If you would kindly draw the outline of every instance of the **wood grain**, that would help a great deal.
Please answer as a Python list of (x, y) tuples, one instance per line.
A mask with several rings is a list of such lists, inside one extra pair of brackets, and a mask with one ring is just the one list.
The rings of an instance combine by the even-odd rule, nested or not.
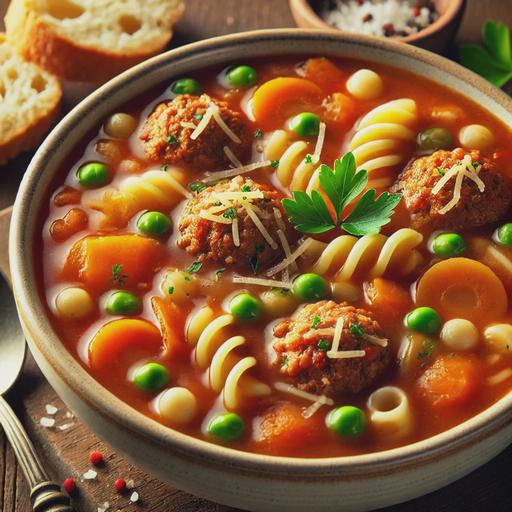
[[(108, 501), (112, 511), (120, 510), (127, 511), (145, 510), (156, 512), (227, 512), (235, 510), (205, 501), (176, 490), (154, 479), (115, 453), (91, 433), (77, 418), (66, 418), (67, 409), (44, 379), (31, 357), (29, 357), (19, 384), (10, 392), (9, 399), (26, 427), (53, 477), (59, 482), (70, 475), (78, 480), (89, 467), (88, 455), (91, 450), (100, 450), (105, 456), (107, 464), (98, 470), (98, 477), (96, 481), (79, 483), (79, 491), (74, 497), (74, 503), (79, 512), (96, 512), (99, 504)], [(209, 37), (251, 29), (294, 26), (287, 0), (219, 0), (215, 1), (187, 0), (187, 13), (177, 27), (173, 46)], [(465, 478), (441, 490), (408, 503), (386, 509), (386, 512), (451, 512), (461, 511), (478, 512), (488, 508), (496, 512), (509, 512), (512, 508), (512, 490), (509, 479), (512, 466), (512, 447), (488, 464)], [(27, 487), (15, 461), (12, 451), (0, 431), (0, 512), (30, 512)], [(478, 40), (482, 21), (488, 17), (512, 24), (511, 0), (470, 0), (459, 36), (463, 40)], [(12, 204), (17, 188), (31, 155), (25, 154), (0, 169), (0, 209)], [(112, 483), (119, 477), (133, 479), (141, 496), (141, 501), (137, 506), (129, 504), (129, 495), (116, 495)], [(58, 407), (57, 424), (74, 423), (64, 432), (41, 428), (38, 421), (45, 413), (45, 403)], [(7, 238), (10, 211), (0, 212), (0, 269), (6, 270)], [(7, 2), (0, 0), (0, 13)]]

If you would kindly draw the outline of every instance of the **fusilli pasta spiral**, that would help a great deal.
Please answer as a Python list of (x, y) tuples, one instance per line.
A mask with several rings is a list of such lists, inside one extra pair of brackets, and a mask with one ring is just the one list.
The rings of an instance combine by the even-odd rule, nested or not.
[(334, 281), (348, 281), (355, 275), (361, 272), (368, 278), (375, 278), (391, 272), (400, 275), (410, 274), (421, 263), (422, 257), (416, 248), (423, 241), (423, 236), (418, 232), (409, 228), (402, 228), (388, 237), (381, 234), (371, 236), (367, 235), (360, 238), (350, 235), (342, 235), (327, 244), (319, 241), (314, 241), (305, 252), (304, 257), (313, 262), (310, 270), (321, 275), (334, 274)]
[(209, 369), (209, 383), (212, 390), (223, 395), (224, 404), (228, 410), (236, 409), (239, 403), (239, 391), (245, 396), (261, 396), (268, 395), (271, 391), (270, 387), (248, 375), (247, 371), (258, 363), (253, 356), (239, 357), (234, 353), (236, 349), (246, 343), (246, 339), (242, 336), (227, 337), (223, 332), (224, 328), (235, 323), (234, 317), (228, 313), (216, 317), (212, 309), (206, 306), (191, 314), (188, 320), (186, 336), (187, 342), (195, 346), (195, 361), (199, 368), (203, 370)]

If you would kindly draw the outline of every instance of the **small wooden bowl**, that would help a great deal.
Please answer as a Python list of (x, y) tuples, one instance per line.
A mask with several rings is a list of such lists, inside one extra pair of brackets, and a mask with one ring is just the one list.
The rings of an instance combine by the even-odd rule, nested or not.
[[(439, 14), (439, 18), (435, 22), (418, 32), (404, 37), (396, 37), (392, 39), (424, 48), (437, 53), (442, 53), (449, 47), (457, 32), (463, 16), (466, 4), (466, 0), (434, 0), (435, 6)], [(292, 14), (298, 26), (304, 28), (311, 28), (340, 31), (340, 30), (328, 24), (319, 14), (320, 8), (324, 0), (288, 0)]]

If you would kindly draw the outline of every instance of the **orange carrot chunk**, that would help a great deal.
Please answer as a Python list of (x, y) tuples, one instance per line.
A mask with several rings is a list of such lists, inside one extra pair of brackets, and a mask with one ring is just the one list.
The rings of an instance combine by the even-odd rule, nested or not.
[(158, 328), (148, 321), (140, 319), (132, 319), (124, 318), (109, 322), (102, 327), (93, 338), (89, 346), (89, 364), (93, 370), (104, 370), (116, 367), (124, 370), (132, 364), (143, 357), (159, 356), (163, 346), (162, 337)]
[(306, 79), (293, 77), (279, 77), (270, 80), (261, 85), (255, 92), (252, 99), (252, 109), (256, 121), (260, 123), (270, 123), (278, 127), (288, 117), (301, 111), (312, 107), (320, 101), (322, 94), (322, 90), (314, 83)]
[(185, 320), (187, 316), (179, 306), (172, 302), (167, 301), (160, 297), (153, 297), (151, 302), (155, 314), (160, 324), (164, 342), (164, 346), (165, 356), (175, 357), (174, 356), (180, 357), (185, 356), (190, 353), (190, 348), (186, 343), (184, 334), (185, 330)]
[(482, 381), (481, 370), (477, 359), (472, 356), (463, 356), (451, 355), (441, 355), (435, 361), (423, 374), (418, 380), (417, 383), (420, 393), (432, 406), (438, 407), (455, 406), (460, 407), (467, 403), (474, 395), (477, 390), (480, 386)]
[(69, 253), (64, 270), (64, 277), (81, 281), (87, 286), (95, 291), (100, 291), (115, 287), (135, 287), (139, 283), (149, 281), (159, 266), (164, 255), (164, 248), (158, 241), (133, 234), (124, 235), (88, 236), (76, 242)]
[(304, 69), (305, 78), (314, 82), (330, 92), (342, 91), (344, 88), (347, 75), (340, 70), (334, 63), (325, 57), (319, 58), (311, 58), (307, 60)]
[(366, 296), (372, 311), (381, 325), (393, 325), (403, 317), (412, 307), (412, 303), (410, 295), (408, 291), (392, 281), (381, 278), (376, 278), (366, 285), (365, 290)]

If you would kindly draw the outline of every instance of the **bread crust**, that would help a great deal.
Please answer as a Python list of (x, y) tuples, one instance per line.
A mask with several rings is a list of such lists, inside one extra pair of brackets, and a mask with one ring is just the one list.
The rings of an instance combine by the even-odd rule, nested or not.
[(25, 59), (36, 63), (48, 71), (66, 80), (88, 82), (103, 82), (115, 76), (132, 66), (162, 51), (168, 44), (172, 36), (172, 30), (153, 41), (152, 48), (148, 47), (131, 52), (110, 52), (106, 50), (87, 46), (82, 46), (60, 34), (42, 20), (33, 12), (25, 8), (24, 0), (12, 0), (5, 17), (7, 40)]

